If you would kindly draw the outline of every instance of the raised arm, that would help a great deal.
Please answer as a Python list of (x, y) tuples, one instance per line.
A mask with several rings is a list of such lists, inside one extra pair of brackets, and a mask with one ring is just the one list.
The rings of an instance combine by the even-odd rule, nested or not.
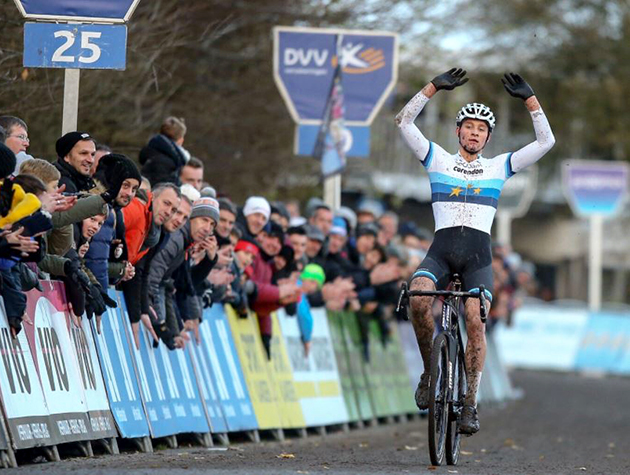
[(514, 97), (524, 100), (525, 104), (531, 116), (536, 136), (536, 140), (517, 151), (512, 154), (510, 160), (510, 167), (513, 173), (517, 172), (536, 162), (541, 158), (552, 148), (555, 143), (555, 139), (549, 123), (532, 89), (519, 74), (510, 73), (505, 75), (502, 81), (507, 92)]
[(400, 129), (404, 140), (419, 160), (424, 161), (430, 149), (430, 143), (413, 123), (426, 104), (435, 93), (440, 90), (451, 90), (466, 83), (469, 79), (465, 77), (466, 71), (454, 68), (436, 77), (408, 102), (396, 117), (395, 122)]

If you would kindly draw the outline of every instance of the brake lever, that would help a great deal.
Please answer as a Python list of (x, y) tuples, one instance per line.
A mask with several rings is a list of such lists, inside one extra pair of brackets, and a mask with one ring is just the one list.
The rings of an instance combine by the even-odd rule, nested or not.
[(484, 285), (480, 285), (479, 289), (480, 307), (480, 318), (482, 322), (482, 323), (486, 323), (488, 310), (487, 311), (485, 292), (485, 287)]

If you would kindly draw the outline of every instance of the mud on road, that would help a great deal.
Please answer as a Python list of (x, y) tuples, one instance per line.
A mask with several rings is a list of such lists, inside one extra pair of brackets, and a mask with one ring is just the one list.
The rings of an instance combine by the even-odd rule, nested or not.
[(393, 424), (321, 437), (312, 435), (305, 439), (291, 438), (284, 442), (265, 441), (261, 444), (239, 443), (227, 449), (219, 447), (212, 449), (193, 447), (158, 451), (152, 454), (126, 453), (119, 456), (67, 459), (60, 463), (31, 464), (15, 470), (4, 470), (0, 474), (62, 474), (91, 475), (128, 473), (133, 475), (221, 474), (406, 474), (432, 473), (536, 475), (541, 474), (630, 474), (630, 378), (590, 378), (575, 374), (546, 373), (517, 371), (512, 374), (514, 385), (523, 389), (525, 397), (504, 407), (480, 408), (481, 432), (463, 441), (459, 466), (430, 467), (427, 445), (427, 419), (419, 419), (403, 424)]

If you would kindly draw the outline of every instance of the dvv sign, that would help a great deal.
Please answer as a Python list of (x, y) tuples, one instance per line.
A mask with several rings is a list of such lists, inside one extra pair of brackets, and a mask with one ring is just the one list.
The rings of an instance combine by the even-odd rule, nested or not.
[[(397, 80), (398, 50), (398, 36), (392, 33), (328, 29), (285, 27), (275, 27), (274, 32), (274, 76), (278, 87), (293, 119), (298, 125), (296, 151), (300, 154), (310, 154), (326, 107), (337, 61), (341, 61), (345, 111), (345, 125), (353, 135), (353, 145), (349, 156), (366, 156), (369, 150), (369, 126), (394, 87)], [(341, 47), (337, 58), (337, 38), (341, 39)]]

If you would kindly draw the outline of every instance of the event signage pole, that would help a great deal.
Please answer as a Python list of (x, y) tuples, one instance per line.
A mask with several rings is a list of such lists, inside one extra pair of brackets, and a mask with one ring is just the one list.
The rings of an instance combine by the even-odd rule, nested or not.
[(78, 125), (80, 69), (105, 69), (124, 70), (126, 66), (127, 23), (140, 0), (94, 0), (90, 2), (83, 0), (14, 0), (23, 17), (37, 22), (26, 22), (24, 29), (24, 67), (43, 68), (63, 68), (65, 72), (63, 107), (62, 134), (76, 130)]
[(600, 311), (602, 303), (602, 277), (603, 263), (602, 259), (604, 218), (615, 216), (621, 209), (627, 197), (630, 168), (626, 162), (575, 160), (567, 160), (562, 163), (563, 183), (563, 190), (574, 213), (578, 216), (588, 218), (590, 227), (589, 240), (589, 255), (588, 259), (589, 269), (588, 302), (590, 311)]

